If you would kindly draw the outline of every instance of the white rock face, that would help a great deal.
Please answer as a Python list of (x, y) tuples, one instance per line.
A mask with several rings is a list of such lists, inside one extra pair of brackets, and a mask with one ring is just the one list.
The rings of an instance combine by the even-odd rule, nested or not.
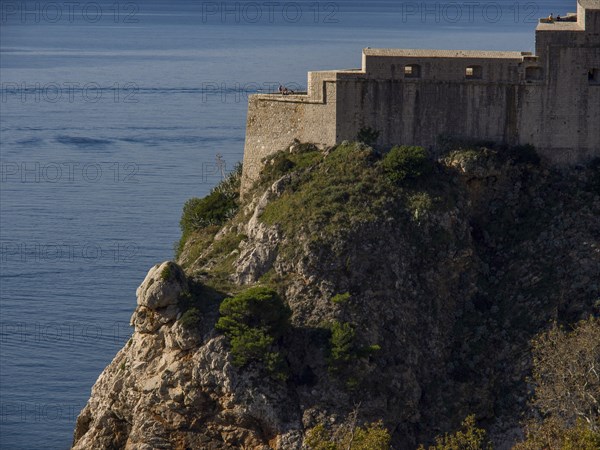
[(129, 322), (137, 332), (146, 333), (152, 333), (156, 331), (162, 326), (175, 320), (179, 312), (178, 304), (180, 296), (188, 290), (188, 282), (182, 269), (175, 263), (168, 261), (152, 267), (142, 283), (136, 291), (137, 297), (137, 307)]
[(137, 304), (154, 310), (177, 304), (180, 294), (188, 289), (186, 277), (182, 269), (176, 264), (166, 261), (151, 268), (142, 283), (136, 291), (137, 299)]
[(284, 176), (273, 184), (262, 196), (255, 206), (252, 216), (246, 225), (245, 233), (249, 238), (240, 245), (240, 253), (236, 265), (235, 281), (240, 284), (247, 284), (255, 282), (265, 273), (271, 268), (277, 254), (277, 245), (280, 238), (280, 234), (277, 228), (268, 226), (258, 219), (270, 201), (279, 196), (283, 190), (282, 187), (288, 180), (288, 176)]

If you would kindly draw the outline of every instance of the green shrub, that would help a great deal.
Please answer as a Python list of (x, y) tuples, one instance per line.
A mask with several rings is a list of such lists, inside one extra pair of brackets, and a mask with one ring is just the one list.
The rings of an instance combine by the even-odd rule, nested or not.
[(322, 423), (320, 423), (313, 428), (307, 431), (306, 436), (305, 442), (309, 449), (314, 450), (338, 450), (339, 448), (338, 444), (333, 441), (333, 437), (331, 435)]
[(381, 132), (370, 127), (362, 127), (358, 132), (356, 136), (356, 141), (361, 142), (370, 146), (375, 144)]
[(337, 233), (342, 230), (351, 228), (355, 224), (375, 220), (380, 217), (380, 211), (390, 200), (381, 192), (388, 188), (381, 180), (380, 171), (375, 167), (376, 155), (372, 149), (355, 143), (336, 146), (324, 157), (319, 153), (314, 153), (314, 157), (308, 158), (313, 153), (302, 155), (290, 154), (289, 158), (305, 157), (297, 163), (294, 171), (300, 181), (296, 184), (286, 187), (284, 193), (279, 197), (268, 203), (261, 217), (262, 221), (270, 225), (278, 224), (286, 234), (292, 235), (301, 229), (314, 229), (325, 234)]
[(347, 292), (342, 294), (337, 294), (332, 297), (331, 300), (334, 304), (342, 304), (347, 302), (351, 297), (350, 293)]
[(252, 361), (262, 360), (269, 353), (268, 351), (274, 343), (274, 339), (265, 328), (249, 327), (244, 326), (238, 328), (235, 332), (231, 332), (229, 336), (232, 348), (232, 352), (234, 356), (234, 364), (240, 367)]
[(233, 297), (227, 298), (222, 302), (219, 310), (221, 315), (217, 323), (216, 328), (224, 333), (230, 340), (233, 361), (236, 366), (242, 367), (249, 363), (254, 361), (263, 363), (269, 372), (278, 378), (284, 378), (285, 365), (282, 355), (274, 351), (274, 345), (288, 330), (291, 311), (274, 290), (260, 286), (247, 289)]
[(360, 362), (361, 358), (365, 358), (382, 349), (377, 344), (366, 346), (359, 345), (354, 327), (351, 323), (345, 322), (334, 321), (331, 325), (329, 364), (329, 370), (345, 379), (347, 388), (354, 389), (359, 385), (360, 381), (364, 374), (364, 367)]
[(390, 446), (391, 437), (387, 429), (383, 426), (383, 422), (377, 421), (363, 427), (357, 427), (354, 431), (354, 439), (350, 448), (352, 450), (389, 450)]
[(352, 324), (335, 321), (331, 327), (331, 337), (330, 341), (331, 347), (331, 360), (334, 367), (342, 366), (356, 358), (356, 343), (355, 345), (356, 334)]
[(557, 450), (596, 450), (600, 448), (600, 432), (592, 430), (587, 423), (580, 419), (571, 427), (567, 426), (558, 419), (553, 417), (545, 419), (542, 423), (531, 422), (527, 427), (525, 441), (516, 444), (513, 448), (515, 450), (536, 450), (540, 449)]
[(180, 254), (186, 241), (191, 233), (212, 226), (221, 225), (227, 220), (234, 216), (237, 211), (242, 167), (239, 163), (232, 172), (216, 186), (212, 189), (208, 195), (202, 198), (192, 198), (186, 201), (184, 205), (180, 225), (182, 235), (176, 249), (176, 255)]
[(390, 450), (391, 436), (381, 421), (374, 422), (361, 427), (356, 425), (356, 416), (352, 415), (334, 432), (330, 431), (321, 423), (307, 432), (305, 442), (309, 449), (314, 450)]
[(162, 281), (167, 281), (171, 276), (171, 265), (169, 264), (167, 264), (162, 270), (160, 274), (160, 277)]
[(424, 215), (431, 211), (433, 208), (433, 201), (429, 193), (425, 192), (418, 192), (408, 196), (407, 201), (407, 205), (416, 220), (420, 219)]
[(235, 232), (224, 234), (219, 240), (213, 241), (210, 250), (210, 252), (207, 256), (207, 258), (214, 259), (220, 256), (225, 257), (231, 254), (234, 250), (238, 249), (240, 243), (248, 238), (245, 234), (238, 234)]
[(395, 146), (386, 154), (381, 164), (387, 176), (391, 181), (396, 183), (411, 179), (417, 179), (432, 173), (433, 165), (426, 150), (422, 147), (414, 146)]
[(222, 194), (229, 198), (235, 199), (239, 196), (240, 190), (240, 186), (242, 171), (242, 163), (237, 163), (232, 171), (220, 182), (215, 186), (213, 190)]
[(323, 154), (314, 144), (303, 144), (297, 143), (292, 146), (294, 151), (283, 150), (272, 155), (266, 160), (260, 175), (260, 186), (270, 185), (276, 180), (280, 178), (284, 175), (291, 172), (298, 172), (306, 168), (317, 164), (323, 158)]
[(266, 164), (263, 169), (262, 174), (263, 178), (273, 181), (279, 178), (290, 171), (294, 168), (296, 164), (289, 158), (287, 153), (282, 152), (277, 154), (270, 160)]
[(212, 225), (219, 225), (223, 223), (232, 216), (236, 208), (236, 200), (218, 191), (214, 191), (204, 198), (191, 198), (184, 204), (183, 213), (180, 224), (183, 233), (186, 234), (196, 230), (202, 228)]
[[(465, 418), (461, 425), (461, 429), (451, 434), (446, 434), (440, 437), (437, 437), (435, 445), (427, 447), (427, 450), (491, 450), (492, 446), (486, 437), (486, 431), (476, 426), (474, 415), (470, 415)], [(425, 446), (421, 445), (418, 450), (425, 450)]]

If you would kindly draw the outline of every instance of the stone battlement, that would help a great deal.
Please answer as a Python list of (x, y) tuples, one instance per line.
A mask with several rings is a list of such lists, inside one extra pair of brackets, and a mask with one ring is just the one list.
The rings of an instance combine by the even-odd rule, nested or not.
[(428, 146), (434, 150), (439, 135), (495, 141), (512, 145), (533, 144), (544, 159), (556, 164), (578, 163), (600, 155), (600, 0), (578, 0), (577, 15), (569, 15), (560, 21), (540, 21), (536, 29), (536, 52), (502, 51), (393, 49), (363, 49), (361, 69), (309, 72), (307, 92), (289, 95), (273, 94), (253, 94), (249, 99), (242, 185), (242, 191), (247, 190), (258, 176), (264, 157), (288, 146), (294, 139), (326, 146), (354, 139), (361, 128), (369, 127), (380, 132), (376, 146), (386, 147), (399, 144)]

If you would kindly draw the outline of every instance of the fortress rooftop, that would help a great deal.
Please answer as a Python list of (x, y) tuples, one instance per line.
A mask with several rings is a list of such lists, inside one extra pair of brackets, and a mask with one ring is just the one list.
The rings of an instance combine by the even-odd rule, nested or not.
[(363, 50), (363, 54), (366, 56), (404, 57), (433, 58), (476, 58), (493, 59), (497, 58), (504, 59), (520, 59), (525, 55), (529, 55), (529, 52), (507, 51), (489, 51), (467, 50), (439, 50), (417, 49), (374, 49), (368, 48)]
[(536, 31), (578, 31), (582, 32), (586, 30), (577, 22), (573, 21), (562, 21), (558, 22), (556, 21), (552, 22), (546, 21), (541, 21), (536, 28)]

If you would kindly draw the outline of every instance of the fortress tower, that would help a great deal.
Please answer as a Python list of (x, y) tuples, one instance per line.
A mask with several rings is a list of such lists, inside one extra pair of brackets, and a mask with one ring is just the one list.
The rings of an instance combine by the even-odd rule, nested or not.
[(368, 127), (380, 131), (377, 145), (384, 147), (400, 144), (434, 147), (439, 135), (486, 140), (509, 144), (533, 144), (543, 158), (552, 163), (562, 165), (579, 163), (600, 155), (600, 0), (578, 0), (577, 11), (558, 22), (541, 19), (536, 29), (536, 55), (526, 52), (381, 49), (363, 49), (362, 69), (309, 72), (307, 93), (293, 95), (259, 94), (250, 96), (249, 101), (243, 167), (242, 192), (257, 178), (264, 157), (288, 146), (294, 139), (326, 146), (354, 139), (361, 128)]

